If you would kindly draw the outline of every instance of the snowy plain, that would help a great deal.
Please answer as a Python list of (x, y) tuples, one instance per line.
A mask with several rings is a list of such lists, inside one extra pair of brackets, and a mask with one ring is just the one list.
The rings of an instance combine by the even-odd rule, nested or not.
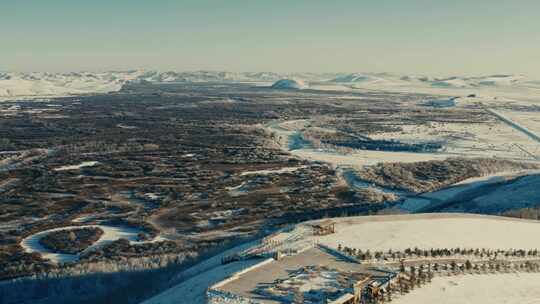
[(418, 247), (423, 249), (438, 248), (475, 248), (508, 249), (514, 248), (533, 249), (540, 248), (540, 240), (537, 236), (540, 232), (540, 222), (510, 219), (502, 217), (467, 214), (450, 214), (440, 213), (433, 214), (397, 215), (341, 218), (333, 219), (336, 223), (336, 233), (332, 235), (317, 237), (317, 241), (325, 245), (335, 248), (340, 244), (351, 247), (375, 250), (401, 250)]
[(437, 277), (430, 283), (421, 288), (417, 288), (409, 293), (398, 297), (391, 303), (402, 304), (432, 303), (447, 304), (481, 304), (485, 303), (496, 304), (508, 304), (512, 303), (531, 304), (535, 304), (540, 303), (540, 274), (536, 273), (507, 273), (503, 274), (475, 275), (468, 275), (456, 277)]

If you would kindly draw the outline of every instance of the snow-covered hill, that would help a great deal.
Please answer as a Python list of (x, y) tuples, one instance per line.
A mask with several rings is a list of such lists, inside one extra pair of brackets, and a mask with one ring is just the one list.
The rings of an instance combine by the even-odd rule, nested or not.
[(271, 88), (276, 89), (303, 89), (307, 88), (307, 84), (304, 81), (296, 79), (281, 79), (277, 81), (271, 86)]
[(487, 86), (485, 87), (494, 86), (510, 86), (522, 82), (526, 78), (522, 75), (489, 75), (491, 76), (473, 77), (452, 77), (444, 79), (436, 79), (431, 82), (431, 85), (437, 87), (458, 87), (467, 88), (478, 87)]
[(45, 73), (0, 73), (0, 98), (5, 99), (11, 99), (39, 97), (51, 97), (92, 93), (103, 93), (120, 90), (123, 84), (140, 77), (141, 72), (135, 71), (129, 71), (125, 72), (80, 73), (65, 73), (61, 74)]
[(74, 73), (22, 73), (0, 72), (0, 100), (45, 97), (53, 97), (94, 93), (103, 93), (119, 91), (123, 85), (129, 82), (174, 83), (183, 82), (187, 83), (200, 82), (226, 82), (230, 83), (241, 82), (261, 82), (272, 83), (286, 76), (268, 72), (256, 72), (236, 73), (217, 71), (196, 71), (192, 72), (158, 71), (139, 71), (120, 71), (93, 73), (88, 72)]
[(323, 74), (311, 73), (298, 73), (280, 74), (272, 72), (236, 72), (214, 71), (189, 71), (185, 72), (169, 71), (150, 71), (134, 70), (132, 71), (117, 71), (93, 73), (88, 72), (72, 73), (24, 73), (0, 72), (0, 100), (43, 97), (52, 97), (93, 93), (104, 93), (118, 91), (128, 82), (175, 83), (187, 83), (208, 82), (229, 83), (252, 82), (269, 84), (274, 83), (274, 87), (295, 89), (308, 87), (335, 90), (372, 88), (380, 90), (396, 90), (419, 91), (430, 89), (430, 93), (455, 89), (470, 89), (493, 88), (497, 89), (520, 88), (540, 88), (540, 82), (534, 82), (521, 75), (496, 75), (477, 77), (460, 77), (438, 78), (410, 75), (396, 75), (385, 73), (327, 73)]
[(386, 73), (352, 73), (340, 75), (329, 81), (333, 83), (344, 83), (358, 85), (394, 85), (408, 86), (424, 85), (436, 88), (463, 88), (511, 86), (517, 84), (526, 82), (526, 77), (522, 75), (494, 75), (474, 77), (457, 76), (444, 78), (435, 78), (426, 76), (406, 75), (394, 75)]
[(350, 74), (340, 75), (335, 78), (331, 80), (331, 82), (344, 83), (374, 83), (384, 81), (384, 79), (380, 77), (373, 75), (358, 73), (352, 73)]
[(168, 71), (164, 72), (154, 71), (149, 71), (141, 74), (135, 81), (164, 82), (273, 82), (283, 77), (282, 75), (270, 72), (252, 72), (238, 73), (222, 71), (204, 71), (182, 72)]

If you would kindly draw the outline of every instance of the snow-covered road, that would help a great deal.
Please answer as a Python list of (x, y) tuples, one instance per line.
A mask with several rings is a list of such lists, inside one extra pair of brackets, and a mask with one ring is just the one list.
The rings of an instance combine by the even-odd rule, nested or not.
[(501, 113), (492, 109), (488, 108), (487, 107), (486, 111), (516, 130), (521, 132), (533, 140), (540, 144), (540, 136), (539, 136), (535, 133), (517, 122), (507, 117)]

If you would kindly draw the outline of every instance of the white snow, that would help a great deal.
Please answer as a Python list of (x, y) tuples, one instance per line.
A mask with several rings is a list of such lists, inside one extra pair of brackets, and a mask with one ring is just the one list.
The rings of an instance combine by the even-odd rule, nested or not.
[(94, 219), (96, 216), (96, 214), (89, 214), (85, 215), (82, 215), (78, 217), (73, 219), (72, 222), (75, 223), (84, 223)]
[(472, 77), (464, 76), (457, 76), (442, 78), (436, 78), (424, 76), (405, 75), (403, 76), (384, 73), (353, 73), (351, 74), (342, 74), (329, 81), (329, 83), (354, 83), (355, 87), (378, 86), (406, 87), (447, 88), (452, 89), (502, 87), (525, 85), (531, 86), (531, 82), (523, 75), (493, 75)]
[(327, 271), (322, 271), (315, 276), (311, 276), (309, 272), (303, 272), (295, 276), (291, 277), (287, 280), (281, 283), (284, 289), (297, 287), (300, 291), (305, 292), (312, 290), (318, 290), (332, 288), (332, 287), (337, 288), (339, 287), (336, 280), (338, 273), (336, 270), (325, 270)]
[(161, 196), (159, 194), (150, 192), (148, 193), (144, 193), (143, 196), (148, 199), (151, 200), (158, 200)]
[[(528, 175), (533, 176), (540, 174), (540, 170), (522, 170), (524, 171), (505, 172), (501, 172), (488, 175), (481, 177), (467, 179), (439, 191), (424, 193), (416, 197), (407, 199), (399, 208), (412, 212), (417, 211), (426, 206), (430, 203), (432, 199), (438, 201), (449, 201), (457, 197), (461, 194), (478, 188), (487, 185), (500, 183)], [(495, 191), (496, 195), (487, 195), (489, 198), (483, 198), (486, 195), (479, 195), (478, 197), (482, 198), (478, 203), (482, 203), (488, 205), (503, 205), (505, 203), (518, 201), (520, 197), (524, 200), (531, 202), (530, 198), (526, 198), (527, 191), (533, 192), (531, 196), (534, 198), (534, 194), (535, 189), (530, 187), (521, 187), (519, 193)], [(536, 180), (538, 177), (527, 177)], [(515, 186), (519, 187), (522, 182)], [(517, 205), (512, 206), (517, 207)]]
[(354, 84), (354, 87), (379, 87), (383, 86), (396, 88), (403, 87), (415, 87), (453, 89), (474, 89), (498, 87), (506, 87), (511, 86), (526, 85), (530, 86), (534, 84), (522, 75), (493, 75), (472, 77), (466, 76), (457, 76), (442, 78), (436, 78), (424, 76), (404, 75), (396, 75), (385, 73), (353, 73), (351, 74), (342, 74), (329, 81), (329, 83), (341, 83)]
[[(496, 111), (493, 109), (487, 109), (488, 112), (491, 113), (504, 122), (518, 131), (523, 133), (534, 141), (538, 144), (540, 144), (540, 137), (538, 134), (524, 126), (523, 126), (517, 121), (521, 120), (521, 115), (516, 115), (515, 116), (516, 112), (510, 112), (514, 119), (508, 117), (508, 115), (504, 114), (500, 111)], [(532, 120), (536, 123), (533, 124), (536, 130), (538, 127), (538, 120)], [(529, 123), (532, 121), (528, 121)]]
[(318, 243), (335, 249), (340, 244), (344, 246), (374, 250), (403, 250), (409, 248), (472, 248), (505, 249), (515, 248), (524, 249), (533, 249), (540, 248), (540, 240), (537, 236), (540, 232), (540, 222), (529, 220), (524, 220), (505, 217), (458, 213), (431, 213), (425, 214), (362, 216), (334, 218), (336, 233), (324, 236), (312, 236), (311, 231), (311, 225), (319, 221), (305, 222), (272, 236), (271, 240), (280, 243), (285, 243), (288, 249), (302, 249), (309, 243)]
[(540, 84), (522, 75), (494, 75), (474, 77), (461, 76), (442, 78), (408, 75), (394, 75), (386, 73), (356, 73), (348, 74), (330, 73), (324, 74), (304, 73), (281, 74), (269, 72), (247, 72), (241, 73), (220, 71), (137, 71), (124, 71), (65, 73), (24, 73), (6, 72), (0, 73), (0, 99), (6, 100), (21, 99), (31, 99), (93, 93), (104, 93), (120, 90), (125, 83), (132, 82), (168, 83), (212, 82), (233, 83), (270, 83), (283, 80), (284, 88), (300, 89), (308, 87), (300, 78), (316, 84), (312, 88), (324, 90), (346, 90), (367, 89), (407, 92), (446, 94), (453, 95), (459, 92), (463, 94), (473, 92), (488, 96), (522, 97), (532, 94), (540, 95), (538, 89)]
[[(369, 135), (374, 139), (396, 140), (407, 143), (435, 142), (439, 142), (443, 143), (443, 148), (438, 154), (457, 157), (492, 157), (530, 161), (535, 159), (530, 154), (523, 151), (535, 152), (540, 146), (537, 142), (533, 141), (530, 137), (500, 121), (494, 121), (485, 123), (471, 123), (443, 122), (418, 125), (419, 124), (402, 125), (402, 131), (392, 132), (385, 132)], [(497, 133), (497, 137), (492, 135)]]
[[(85, 252), (107, 244), (122, 238), (128, 240), (132, 243), (144, 243), (144, 241), (138, 241), (138, 234), (141, 230), (134, 228), (119, 226), (93, 225), (85, 225), (83, 226), (70, 226), (51, 229), (36, 233), (25, 238), (21, 241), (21, 245), (26, 252), (37, 252), (41, 253), (43, 258), (48, 259), (55, 263), (61, 263), (70, 262), (78, 260), (78, 254), (70, 254), (56, 253), (42, 246), (39, 242), (40, 239), (44, 237), (49, 233), (54, 231), (69, 230), (89, 227), (102, 229), (104, 233), (102, 234), (101, 238), (82, 252)], [(163, 240), (162, 238), (158, 237), (149, 242), (153, 242)]]
[(518, 176), (522, 176), (532, 174), (540, 174), (540, 170), (522, 170), (520, 171), (508, 171), (485, 175), (480, 177), (469, 178), (455, 184), (453, 186), (469, 186), (483, 184), (487, 184), (499, 182), (514, 178)]
[[(345, 91), (350, 92), (366, 90), (385, 92), (408, 93), (419, 93), (452, 97), (460, 97), (459, 101), (465, 106), (470, 103), (483, 102), (496, 105), (502, 101), (517, 104), (531, 103), (538, 104), (540, 100), (540, 82), (532, 80), (522, 75), (493, 75), (472, 77), (464, 76), (438, 78), (423, 76), (382, 74), (362, 73), (336, 75), (333, 80), (322, 83), (310, 83), (310, 88), (317, 90), (336, 91)], [(462, 98), (474, 93), (475, 98)], [(353, 82), (342, 81), (340, 80), (349, 80)]]
[[(469, 158), (488, 157), (504, 158), (519, 161), (539, 161), (531, 155), (536, 153), (540, 159), (540, 144), (521, 132), (500, 121), (485, 123), (439, 123), (402, 125), (403, 130), (396, 132), (383, 132), (369, 135), (373, 139), (396, 140), (406, 143), (419, 144), (426, 142), (438, 142), (443, 143), (443, 148), (437, 152), (425, 153), (364, 150), (355, 150), (345, 153), (328, 149), (317, 149), (311, 148), (307, 145), (298, 145), (291, 149), (291, 144), (298, 135), (298, 131), (304, 128), (309, 122), (305, 120), (293, 120), (289, 121), (274, 121), (262, 127), (275, 134), (276, 140), (281, 148), (298, 157), (304, 159), (328, 163), (336, 167), (343, 166), (358, 168), (385, 162), (414, 162), (434, 160), (442, 160), (452, 157), (465, 157)], [(529, 119), (529, 125), (533, 125), (535, 119)]]
[(249, 171), (245, 171), (240, 174), (241, 176), (252, 175), (264, 175), (275, 174), (290, 173), (296, 171), (300, 169), (305, 168), (305, 166), (299, 166), (297, 167), (286, 167), (278, 169), (271, 170), (263, 170)]
[(137, 127), (123, 124), (118, 124), (116, 125), (118, 128), (127, 129), (137, 129)]
[(336, 223), (336, 233), (331, 235), (323, 236), (316, 239), (322, 244), (335, 248), (340, 244), (351, 247), (374, 250), (403, 250), (407, 248), (480, 248), (503, 249), (517, 248), (528, 249), (540, 248), (540, 239), (536, 236), (540, 235), (540, 222), (510, 219), (501, 217), (466, 214), (423, 214), (419, 215), (401, 215), (339, 218), (333, 219)]
[(524, 128), (535, 134), (540, 135), (540, 113), (537, 111), (529, 111), (531, 112), (520, 111), (498, 110), (497, 112), (502, 115), (506, 116), (508, 119), (513, 121), (517, 123)]
[(383, 162), (414, 162), (430, 160), (445, 160), (449, 155), (441, 153), (423, 153), (401, 152), (378, 151), (364, 150), (355, 150), (351, 153), (342, 153), (335, 151), (320, 149), (315, 149), (307, 147), (299, 147), (298, 149), (290, 150), (291, 142), (293, 138), (298, 134), (296, 130), (302, 128), (309, 121), (305, 120), (291, 120), (282, 122), (276, 121), (268, 124), (263, 127), (276, 134), (279, 146), (283, 149), (296, 156), (303, 159), (328, 163), (336, 167), (343, 166), (348, 167), (361, 168), (367, 165), (372, 165)]
[(435, 303), (442, 304), (481, 304), (485, 303), (496, 304), (521, 303), (524, 304), (536, 304), (540, 303), (540, 273), (504, 273), (502, 274), (474, 275), (443, 277), (435, 277), (432, 282), (420, 288), (416, 288), (407, 294), (398, 296), (391, 302), (398, 304)]
[(372, 75), (360, 73), (350, 73), (352, 74), (341, 75), (331, 80), (331, 82), (344, 83), (364, 83), (371, 84), (384, 81), (386, 80), (382, 78)]
[(54, 74), (52, 73), (4, 73), (0, 79), (0, 98), (6, 100), (44, 97), (49, 96), (53, 97), (79, 94), (98, 93), (103, 93), (120, 90), (123, 84), (138, 77), (141, 73), (137, 71), (129, 71), (127, 72), (79, 73)]
[(291, 151), (292, 154), (304, 159), (308, 159), (314, 161), (326, 162), (335, 166), (342, 166), (360, 168), (367, 165), (374, 165), (378, 163), (389, 162), (415, 162), (431, 160), (444, 160), (449, 156), (441, 153), (421, 153), (399, 152), (378, 151), (364, 150), (355, 150), (354, 152), (345, 154), (336, 152), (317, 149), (299, 149)]
[[(181, 72), (171, 71), (152, 71), (134, 70), (132, 71), (86, 72), (70, 73), (57, 73), (35, 72), (30, 73), (0, 72), (0, 100), (23, 100), (30, 99), (34, 100), (45, 97), (56, 97), (83, 94), (114, 92), (120, 90), (122, 86), (130, 82), (135, 83), (147, 82), (152, 83), (190, 83), (207, 82), (230, 83), (251, 83), (267, 85), (281, 79), (296, 79), (300, 78), (318, 81), (326, 80), (336, 75), (304, 73), (306, 74), (280, 74), (268, 72), (247, 72), (241, 73), (221, 71), (185, 71)], [(296, 81), (298, 88), (305, 87), (305, 83), (300, 80)]]
[(247, 182), (242, 182), (242, 183), (236, 186), (232, 187), (226, 187), (226, 188), (228, 191), (229, 195), (234, 196), (232, 197), (240, 196), (244, 194), (248, 193), (248, 190), (246, 189), (248, 184)]
[(58, 167), (53, 170), (56, 171), (60, 171), (77, 170), (81, 168), (95, 166), (100, 163), (96, 161), (86, 161), (76, 165), (70, 165)]

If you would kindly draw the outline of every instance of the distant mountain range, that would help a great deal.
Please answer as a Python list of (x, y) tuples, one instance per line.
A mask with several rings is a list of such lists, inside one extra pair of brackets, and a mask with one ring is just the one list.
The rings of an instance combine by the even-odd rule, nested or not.
[[(380, 88), (387, 86), (415, 86), (419, 85), (437, 88), (468, 88), (498, 86), (513, 86), (523, 84), (529, 84), (538, 86), (539, 82), (532, 82), (522, 75), (494, 75), (478, 77), (459, 77), (437, 78), (422, 76), (407, 76), (382, 73), (328, 73), (324, 74), (310, 73), (302, 73), (282, 74), (270, 72), (246, 72), (238, 73), (234, 72), (212, 71), (179, 72), (169, 71), (146, 71), (134, 70), (132, 71), (117, 71), (93, 73), (88, 72), (72, 73), (22, 73), (0, 72), (0, 98), (4, 99), (19, 98), (50, 97), (94, 93), (103, 93), (117, 91), (121, 89), (123, 85), (129, 82), (140, 82), (165, 83), (178, 82), (182, 83), (209, 82), (231, 83), (238, 82), (264, 82), (270, 85), (281, 80), (281, 84), (292, 79), (305, 85), (294, 87), (298, 88), (305, 88), (312, 83), (327, 85), (336, 85), (347, 86), (351, 88), (373, 86)], [(283, 86), (274, 86), (278, 88)]]

